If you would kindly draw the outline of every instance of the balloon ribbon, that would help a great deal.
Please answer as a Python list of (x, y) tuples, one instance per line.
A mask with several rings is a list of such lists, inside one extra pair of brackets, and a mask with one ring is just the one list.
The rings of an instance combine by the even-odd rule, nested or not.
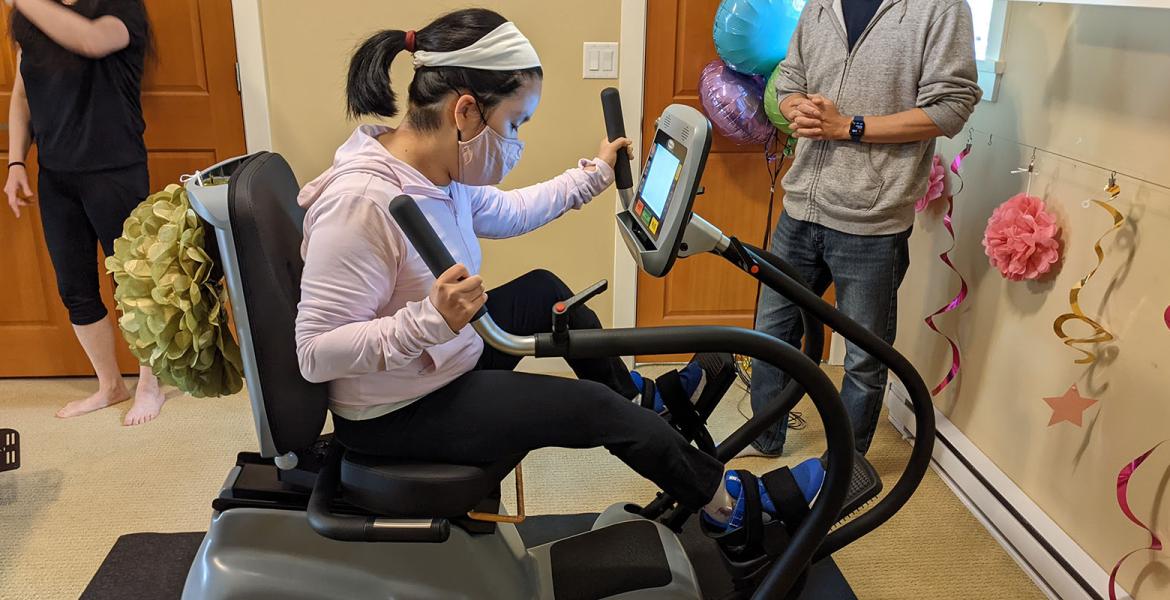
[(943, 314), (956, 310), (966, 298), (968, 294), (968, 286), (965, 280), (950, 258), (950, 253), (956, 247), (956, 238), (953, 226), (953, 214), (954, 196), (961, 192), (963, 188), (963, 182), (960, 172), (962, 162), (969, 154), (972, 146), (968, 144), (955, 158), (950, 166), (950, 170), (955, 174), (959, 181), (959, 190), (947, 196), (947, 210), (944, 217), (944, 226), (950, 235), (952, 243), (948, 249), (939, 255), (940, 260), (958, 276), (961, 284), (958, 294), (945, 305), (923, 319), (928, 327), (938, 334), (944, 337), (950, 346), (952, 357), (952, 365), (947, 375), (932, 390), (932, 395), (936, 395), (944, 389), (956, 378), (961, 366), (961, 354), (958, 344), (949, 336), (943, 333), (935, 324), (934, 318)]
[[(1064, 344), (1085, 355), (1076, 360), (1075, 364), (1091, 364), (1097, 360), (1097, 355), (1091, 351), (1076, 346), (1080, 344), (1091, 344), (1106, 343), (1116, 338), (1098, 322), (1085, 314), (1079, 303), (1079, 293), (1098, 270), (1104, 259), (1104, 252), (1100, 244), (1104, 238), (1121, 227), (1125, 220), (1120, 211), (1105, 201), (1093, 199), (1090, 201), (1105, 210), (1113, 217), (1113, 225), (1098, 238), (1094, 245), (1094, 250), (1097, 257), (1097, 263), (1092, 270), (1075, 284), (1068, 293), (1071, 312), (1060, 315), (1053, 323), (1054, 332)], [(1080, 338), (1071, 336), (1064, 331), (1065, 325), (1071, 321), (1082, 321), (1093, 329), (1092, 335)]]
[(1156, 449), (1169, 440), (1160, 442), (1130, 462), (1119, 472), (1116, 483), (1116, 492), (1118, 503), (1123, 514), (1131, 521), (1149, 533), (1151, 540), (1149, 545), (1132, 551), (1120, 558), (1111, 570), (1109, 578), (1109, 600), (1117, 600), (1116, 589), (1116, 580), (1118, 572), (1125, 561), (1134, 554), (1144, 551), (1163, 551), (1163, 544), (1155, 530), (1141, 521), (1131, 510), (1128, 499), (1128, 489), (1130, 480), (1136, 471)]

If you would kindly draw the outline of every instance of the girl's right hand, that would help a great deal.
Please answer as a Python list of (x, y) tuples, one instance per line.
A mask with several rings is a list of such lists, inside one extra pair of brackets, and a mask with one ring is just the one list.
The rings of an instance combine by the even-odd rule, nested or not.
[(10, 208), (16, 217), (20, 219), (21, 213), (21, 207), (32, 205), (32, 192), (29, 183), (27, 172), (24, 166), (16, 165), (9, 168), (8, 178), (4, 190), (7, 197)]
[[(602, 138), (597, 156), (612, 168), (616, 167), (617, 155), (619, 150), (623, 149), (632, 149), (632, 141), (624, 136), (611, 142), (606, 138)], [(631, 161), (632, 159), (632, 150), (630, 150)]]
[(472, 276), (464, 265), (456, 264), (440, 275), (433, 284), (429, 296), (431, 301), (453, 332), (457, 333), (467, 325), (471, 319), (487, 300), (482, 278), (478, 275)]

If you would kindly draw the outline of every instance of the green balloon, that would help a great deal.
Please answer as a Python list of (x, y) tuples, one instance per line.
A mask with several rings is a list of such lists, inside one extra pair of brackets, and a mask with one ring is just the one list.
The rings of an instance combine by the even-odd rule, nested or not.
[(781, 131), (787, 135), (791, 135), (793, 131), (788, 121), (781, 113), (775, 87), (776, 80), (781, 72), (781, 68), (779, 64), (769, 78), (765, 87), (764, 108), (767, 116), (771, 123)]

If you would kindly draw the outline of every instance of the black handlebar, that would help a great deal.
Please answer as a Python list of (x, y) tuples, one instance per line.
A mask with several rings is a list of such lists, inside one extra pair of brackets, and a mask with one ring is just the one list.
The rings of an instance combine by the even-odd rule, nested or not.
[[(389, 211), (410, 242), (418, 252), (429, 269), (436, 278), (456, 264), (448, 249), (438, 236), (411, 196), (403, 194), (393, 199), (389, 204)], [(485, 305), (472, 318), (473, 323), (487, 313)]]
[[(610, 87), (605, 89), (601, 93), (601, 99), (608, 140), (614, 140), (626, 136), (624, 121), (618, 89)], [(624, 148), (618, 151), (615, 167), (615, 184), (618, 190), (625, 190), (633, 187), (632, 175), (630, 165), (630, 156), (627, 150)]]
[[(852, 519), (829, 535), (818, 550), (814, 562), (833, 553), (877, 528), (898, 512), (913, 495), (929, 467), (936, 437), (934, 408), (927, 386), (909, 361), (886, 342), (821, 299), (794, 276), (791, 267), (775, 255), (750, 245), (742, 244), (744, 249), (759, 268), (749, 272), (762, 282), (826, 324), (888, 367), (904, 385), (909, 396), (915, 419), (914, 443), (908, 463), (899, 479), (883, 499), (864, 513)], [(725, 257), (738, 265), (738, 258), (725, 253)]]
[[(798, 350), (771, 336), (748, 329), (714, 326), (675, 326), (625, 329), (580, 329), (567, 332), (567, 341), (559, 342), (551, 333), (536, 334), (536, 357), (594, 358), (642, 354), (667, 354), (689, 352), (734, 352), (762, 360), (789, 374), (799, 387), (807, 392), (823, 422), (827, 444), (828, 467), (825, 482), (809, 514), (795, 531), (788, 546), (769, 568), (765, 584), (760, 585), (753, 598), (782, 598), (792, 589), (835, 522), (839, 520), (849, 487), (854, 449), (852, 428), (835, 386), (818, 365)], [(773, 425), (785, 421), (787, 408), (775, 403), (755, 415), (736, 431), (738, 444), (726, 442), (720, 445), (718, 458), (724, 462)]]

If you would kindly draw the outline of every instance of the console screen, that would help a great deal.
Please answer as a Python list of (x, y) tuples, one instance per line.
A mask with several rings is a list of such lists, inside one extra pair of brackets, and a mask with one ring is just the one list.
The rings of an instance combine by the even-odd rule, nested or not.
[(646, 231), (657, 239), (682, 169), (682, 161), (686, 154), (685, 147), (659, 131), (649, 155), (635, 203), (630, 209)]

